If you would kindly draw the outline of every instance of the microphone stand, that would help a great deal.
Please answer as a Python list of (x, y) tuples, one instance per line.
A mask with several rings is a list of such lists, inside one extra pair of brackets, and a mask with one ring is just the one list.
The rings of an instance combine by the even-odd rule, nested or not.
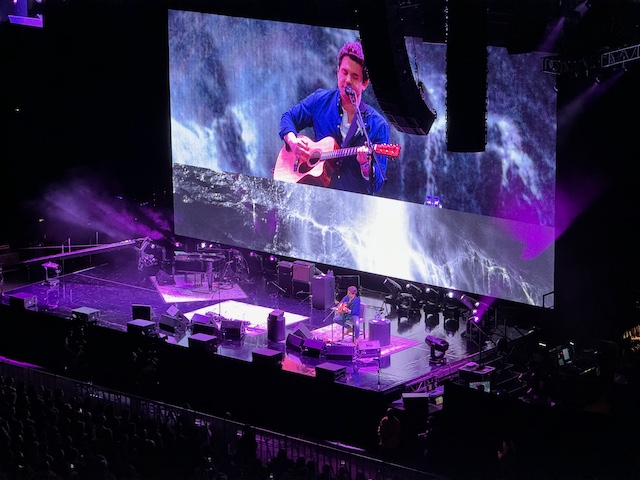
[(367, 147), (369, 160), (369, 172), (370, 194), (374, 195), (375, 180), (374, 175), (375, 170), (374, 165), (377, 166), (377, 169), (381, 177), (383, 182), (387, 180), (379, 165), (378, 161), (373, 152), (373, 146), (367, 133), (360, 109), (356, 103), (355, 92), (346, 92), (355, 109), (355, 114), (358, 127), (362, 132), (365, 138), (365, 146)]

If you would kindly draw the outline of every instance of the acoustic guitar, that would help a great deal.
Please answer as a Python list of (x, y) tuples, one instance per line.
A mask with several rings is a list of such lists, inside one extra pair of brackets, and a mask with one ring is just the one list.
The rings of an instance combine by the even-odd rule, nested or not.
[[(326, 137), (316, 142), (304, 136), (311, 148), (310, 156), (308, 162), (299, 162), (292, 151), (288, 151), (285, 145), (281, 148), (273, 171), (274, 179), (282, 181), (328, 187), (332, 174), (336, 167), (336, 162), (339, 158), (356, 155), (359, 147), (340, 148), (336, 141), (331, 137)], [(384, 144), (373, 144), (372, 152), (392, 158), (398, 157), (401, 149), (400, 145)]]
[(339, 304), (338, 303), (336, 310), (337, 314), (341, 314), (348, 313), (349, 310), (347, 304), (348, 306), (347, 302), (343, 302)]

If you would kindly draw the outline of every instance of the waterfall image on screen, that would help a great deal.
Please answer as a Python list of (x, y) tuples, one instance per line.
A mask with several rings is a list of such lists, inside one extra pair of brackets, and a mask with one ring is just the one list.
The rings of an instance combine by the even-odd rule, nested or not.
[[(338, 52), (344, 43), (359, 39), (358, 31), (204, 13), (170, 10), (168, 20), (169, 72), (175, 227), (176, 234), (289, 257), (534, 305), (542, 305), (542, 296), (553, 291), (556, 116), (554, 80), (540, 71), (541, 53), (510, 55), (501, 47), (488, 48), (487, 149), (472, 154), (446, 151), (446, 47), (407, 37), (406, 44), (416, 62), (428, 101), (438, 115), (427, 136), (409, 135), (390, 128), (389, 145), (397, 149), (388, 152), (386, 180), (375, 196), (274, 178), (276, 162), (284, 144), (279, 134), (282, 113), (313, 92), (337, 88)], [(362, 101), (384, 115), (371, 87), (364, 89)], [(313, 138), (313, 129), (301, 133)]]

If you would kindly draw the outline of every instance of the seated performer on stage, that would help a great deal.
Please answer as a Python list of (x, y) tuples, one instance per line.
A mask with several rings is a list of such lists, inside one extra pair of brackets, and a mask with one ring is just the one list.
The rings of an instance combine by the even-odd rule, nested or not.
[[(387, 156), (398, 156), (400, 146), (389, 146), (390, 127), (383, 116), (362, 101), (362, 94), (369, 84), (369, 77), (361, 44), (357, 42), (348, 42), (341, 49), (338, 56), (337, 89), (319, 89), (285, 112), (281, 118), (279, 135), (285, 143), (274, 169), (274, 179), (317, 185), (361, 193), (378, 193), (386, 178)], [(366, 137), (358, 127), (355, 105), (359, 107), (376, 161), (372, 170), (369, 149), (365, 147)], [(298, 134), (301, 130), (312, 126), (315, 135), (314, 139)], [(370, 174), (373, 169), (373, 192), (371, 188)], [(328, 161), (317, 157), (329, 155)]]
[(348, 286), (347, 293), (338, 304), (336, 311), (336, 315), (333, 322), (348, 328), (347, 334), (351, 333), (353, 329), (353, 336), (354, 340), (359, 338), (359, 323), (355, 322), (356, 317), (360, 317), (360, 299), (357, 295), (357, 287), (353, 286)]

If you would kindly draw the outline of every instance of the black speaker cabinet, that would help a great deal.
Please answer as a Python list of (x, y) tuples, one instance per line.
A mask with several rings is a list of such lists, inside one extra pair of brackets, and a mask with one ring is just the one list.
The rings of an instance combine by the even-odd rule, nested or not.
[(320, 364), (315, 367), (316, 378), (322, 381), (327, 381), (332, 382), (343, 377), (346, 373), (346, 367), (339, 365), (333, 364), (329, 362), (324, 363)]
[(292, 290), (294, 294), (295, 295), (306, 294), (310, 294), (311, 292), (311, 283), (309, 282), (305, 282), (293, 279), (292, 282)]
[(37, 309), (37, 296), (23, 292), (19, 292), (14, 294), (9, 295), (9, 303), (10, 307), (22, 309), (33, 310)]
[(203, 333), (199, 333), (189, 336), (188, 341), (189, 349), (195, 352), (200, 353), (215, 353), (217, 350), (218, 340), (215, 336), (209, 335)]
[(243, 337), (245, 333), (245, 322), (238, 320), (223, 320), (221, 323), (221, 330), (223, 334), (225, 339), (239, 339)]
[(256, 350), (252, 352), (252, 363), (258, 367), (267, 368), (282, 368), (283, 353), (280, 351), (267, 348), (262, 348)]
[(292, 334), (302, 338), (303, 339), (312, 338), (313, 336), (311, 332), (308, 327), (307, 327), (303, 324), (299, 324), (296, 328)]
[(302, 350), (305, 339), (296, 335), (292, 334), (289, 334), (286, 339), (286, 344), (287, 348), (297, 352), (301, 352)]
[(176, 283), (175, 282), (172, 276), (162, 270), (159, 270), (156, 275), (156, 280), (157, 284), (161, 286), (173, 285)]
[(152, 319), (152, 307), (149, 305), (136, 304), (132, 304), (132, 319), (139, 319), (151, 321)]
[(330, 344), (326, 346), (326, 358), (330, 360), (353, 360), (355, 352), (355, 345)]
[(72, 310), (72, 320), (84, 324), (96, 324), (100, 316), (100, 310), (95, 309), (88, 307), (79, 307), (79, 308)]
[(127, 334), (131, 336), (141, 336), (150, 337), (155, 335), (155, 323), (151, 321), (138, 319), (127, 322)]
[(218, 339), (222, 339), (222, 333), (213, 318), (207, 315), (197, 314), (199, 313), (194, 313), (191, 319), (192, 333), (195, 334), (199, 333), (203, 333), (217, 337)]
[(323, 340), (311, 339), (309, 338), (304, 340), (303, 345), (302, 351), (303, 355), (311, 357), (315, 357), (317, 358), (321, 356), (325, 349), (325, 345)]
[(281, 341), (285, 339), (285, 321), (284, 312), (281, 310), (273, 310), (269, 315), (267, 321), (267, 334), (268, 340), (273, 342), (277, 342)]
[(335, 293), (335, 277), (332, 275), (315, 275), (312, 280), (311, 286), (312, 300), (312, 308), (320, 310), (325, 310), (332, 307), (334, 305)]
[(282, 261), (277, 264), (277, 271), (278, 285), (285, 291), (287, 296), (293, 296), (292, 270), (293, 266), (292, 262)]
[(158, 326), (162, 330), (174, 334), (183, 334), (185, 333), (189, 323), (188, 319), (174, 306), (170, 306), (166, 313), (161, 316)]

